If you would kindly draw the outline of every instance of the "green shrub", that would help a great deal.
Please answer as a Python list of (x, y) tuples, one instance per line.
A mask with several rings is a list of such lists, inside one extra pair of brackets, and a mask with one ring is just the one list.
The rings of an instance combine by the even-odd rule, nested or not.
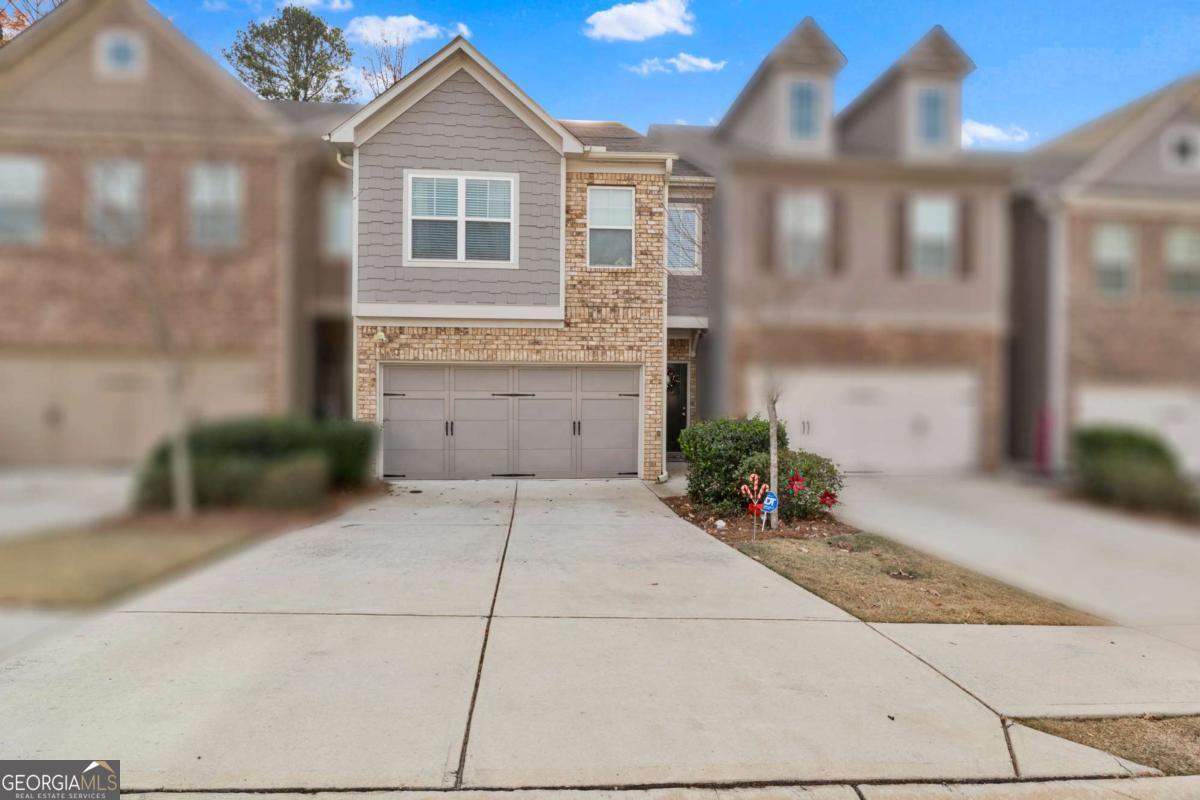
[[(757, 453), (766, 453), (769, 448), (769, 422), (758, 417), (750, 419), (719, 419), (697, 422), (682, 431), (679, 438), (681, 450), (688, 462), (688, 494), (693, 502), (710, 506), (718, 510), (734, 513), (745, 506), (739, 492), (739, 468), (746, 458)], [(778, 448), (786, 449), (787, 439), (784, 423), (779, 423)]]
[[(834, 502), (843, 489), (843, 476), (836, 464), (827, 458), (804, 451), (781, 450), (778, 455), (779, 486), (772, 487), (780, 501), (779, 514), (784, 521), (811, 518), (827, 513), (830, 507), (822, 504), (821, 499), (829, 495)], [(761, 482), (769, 481), (769, 453), (757, 453), (744, 459), (739, 467), (739, 484), (747, 482), (749, 475), (758, 474)], [(803, 487), (794, 492), (789, 489), (789, 481), (793, 475), (799, 475), (803, 482)], [(742, 507), (746, 504), (743, 498)]]
[[(205, 457), (192, 460), (192, 468), (196, 507), (201, 508), (214, 508), (244, 505), (266, 466), (263, 461), (246, 458), (217, 458)], [(136, 499), (137, 507), (145, 509), (161, 509), (170, 507), (173, 502), (173, 489), (171, 471), (167, 463), (148, 462), (139, 476)]]
[(1071, 464), (1071, 479), (1076, 490), (1082, 495), (1101, 502), (1131, 509), (1193, 515), (1200, 509), (1194, 487), (1180, 472), (1174, 454), (1159, 437), (1151, 433), (1131, 428), (1112, 426), (1092, 426), (1077, 430), (1072, 437)]
[(320, 423), (317, 427), (320, 448), (328, 462), (330, 484), (335, 487), (354, 488), (366, 485), (374, 474), (372, 458), (376, 439), (376, 429), (373, 425), (347, 420), (333, 420)]
[(295, 456), (270, 464), (262, 472), (248, 498), (250, 503), (260, 507), (276, 509), (294, 509), (310, 507), (322, 501), (330, 487), (331, 471), (327, 457), (323, 453), (315, 452)]
[(1135, 458), (1157, 463), (1173, 470), (1178, 470), (1174, 454), (1164, 441), (1154, 433), (1136, 428), (1112, 425), (1092, 425), (1076, 429), (1072, 434), (1071, 453), (1072, 465), (1077, 469), (1086, 469), (1094, 460), (1111, 457)]

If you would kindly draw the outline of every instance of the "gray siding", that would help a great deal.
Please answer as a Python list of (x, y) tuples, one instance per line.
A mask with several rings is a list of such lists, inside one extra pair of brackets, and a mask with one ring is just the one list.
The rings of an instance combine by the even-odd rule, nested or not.
[[(508, 305), (557, 305), (560, 285), (561, 156), (464, 70), (460, 70), (360, 147), (358, 152), (359, 180), (358, 298), (359, 302)], [(519, 174), (519, 269), (402, 267), (404, 223), (404, 169), (476, 170)]]
[(1129, 153), (1124, 159), (1097, 182), (1098, 187), (1105, 190), (1126, 191), (1150, 190), (1164, 197), (1195, 197), (1200, 188), (1195, 173), (1170, 171), (1163, 163), (1164, 137), (1177, 125), (1200, 125), (1200, 110), (1188, 106), (1158, 129)]
[(681, 275), (668, 272), (668, 316), (708, 316), (709, 310), (707, 293), (708, 271), (716, 266), (717, 249), (714, 245), (716, 237), (715, 222), (712, 212), (712, 198), (699, 194), (709, 195), (711, 190), (682, 190), (671, 187), (669, 199), (671, 203), (683, 203), (701, 206), (701, 275)]

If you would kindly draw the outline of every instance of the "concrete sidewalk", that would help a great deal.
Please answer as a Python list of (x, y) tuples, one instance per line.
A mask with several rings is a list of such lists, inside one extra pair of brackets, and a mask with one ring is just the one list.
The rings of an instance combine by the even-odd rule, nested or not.
[(124, 512), (129, 508), (133, 486), (133, 471), (129, 469), (59, 469), (39, 468), (21, 469), (7, 468), (0, 471), (0, 539), (25, 535), (64, 526), (88, 524)]
[[(764, 783), (1015, 780), (1020, 777), (1121, 777), (1150, 771), (1058, 738), (1005, 726), (996, 710), (887, 637), (674, 517), (643, 484), (631, 481), (495, 482), (408, 485), (329, 522), (265, 543), (2, 662), (0, 752), (11, 758), (67, 758), (104, 749), (122, 760), (125, 791), (350, 791), (726, 785)], [(846, 797), (844, 786), (820, 790), (829, 798)]]

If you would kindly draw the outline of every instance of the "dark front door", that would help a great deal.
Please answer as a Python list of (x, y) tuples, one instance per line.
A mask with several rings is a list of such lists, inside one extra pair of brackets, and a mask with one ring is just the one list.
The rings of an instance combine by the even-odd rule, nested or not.
[(687, 426), (688, 390), (688, 365), (684, 363), (670, 363), (667, 367), (667, 393), (666, 404), (667, 426), (667, 452), (676, 453), (680, 452), (679, 438), (681, 431)]

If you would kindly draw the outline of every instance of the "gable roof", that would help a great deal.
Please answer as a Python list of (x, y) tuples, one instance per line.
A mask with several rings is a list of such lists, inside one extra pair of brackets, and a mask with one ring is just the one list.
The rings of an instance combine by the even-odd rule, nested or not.
[(550, 115), (464, 38), (459, 35), (382, 94), (363, 107), (331, 131), (326, 138), (336, 144), (353, 144), (360, 129), (377, 116), (383, 115), (389, 122), (399, 116), (407, 108), (402, 106), (405, 95), (419, 92), (422, 85), (431, 81), (437, 86), (453, 73), (437, 74), (442, 65), (453, 63), (456, 58), (463, 67), (471, 66), (494, 85), (484, 86), (519, 116), (529, 115), (561, 138), (557, 143), (542, 134), (545, 139), (562, 152), (583, 152), (583, 144), (557, 120)]

